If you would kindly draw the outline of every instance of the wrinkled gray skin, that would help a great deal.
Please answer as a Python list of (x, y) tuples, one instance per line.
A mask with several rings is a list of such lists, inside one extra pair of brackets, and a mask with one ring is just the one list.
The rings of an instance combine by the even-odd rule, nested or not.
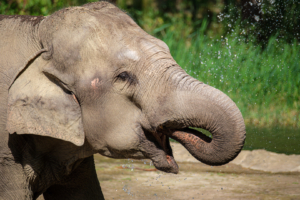
[[(188, 149), (195, 158), (204, 163), (212, 165), (224, 164), (235, 158), (243, 146), (245, 137), (245, 126), (240, 112), (232, 100), (220, 91), (200, 82), (186, 74), (173, 59), (166, 44), (144, 32), (131, 18), (114, 6), (106, 2), (99, 2), (77, 7), (63, 9), (47, 17), (13, 16), (0, 16), (0, 103), (0, 199), (34, 199), (43, 194), (45, 199), (104, 199), (95, 173), (93, 154), (97, 153), (114, 158), (151, 159), (157, 169), (167, 172), (178, 173), (178, 167), (173, 157), (169, 142), (169, 137), (177, 140)], [(201, 133), (187, 127), (200, 127), (210, 131), (214, 135), (212, 140)]]

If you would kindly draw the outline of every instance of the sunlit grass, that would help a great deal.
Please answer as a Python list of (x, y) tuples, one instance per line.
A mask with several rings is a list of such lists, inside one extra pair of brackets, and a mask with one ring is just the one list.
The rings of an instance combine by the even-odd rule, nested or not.
[(171, 31), (168, 32), (161, 38), (167, 43), (174, 58), (178, 63), (182, 67), (192, 76), (203, 82), (219, 89), (231, 97), (240, 109), (247, 125), (253, 125), (261, 127), (272, 127), (276, 126), (295, 127), (300, 127), (300, 68), (299, 64), (300, 56), (300, 43), (287, 44), (274, 38), (273, 38), (265, 45), (264, 49), (253, 41), (244, 37), (237, 31), (230, 36), (225, 37), (219, 36), (212, 38), (205, 36), (201, 30), (190, 38), (180, 38)]
[[(246, 130), (247, 134), (245, 143), (244, 150), (264, 149), (278, 153), (295, 154), (300, 154), (299, 136), (300, 119), (300, 44), (296, 42), (288, 44), (273, 37), (264, 47), (256, 45), (259, 44), (250, 38), (247, 39), (237, 31), (230, 36), (224, 37), (220, 36), (212, 37), (207, 37), (201, 30), (190, 38), (182, 38), (170, 31), (165, 34), (162, 38), (168, 45), (175, 60), (192, 76), (203, 82), (219, 89), (228, 95), (237, 105), (242, 113), (247, 126)], [(204, 133), (210, 136), (210, 134), (204, 131)]]

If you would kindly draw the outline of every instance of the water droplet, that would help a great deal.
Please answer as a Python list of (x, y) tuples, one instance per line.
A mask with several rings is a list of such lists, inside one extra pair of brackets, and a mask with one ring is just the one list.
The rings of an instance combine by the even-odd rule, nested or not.
[(261, 20), (260, 19), (260, 17), (256, 15), (254, 15), (254, 19), (257, 21)]

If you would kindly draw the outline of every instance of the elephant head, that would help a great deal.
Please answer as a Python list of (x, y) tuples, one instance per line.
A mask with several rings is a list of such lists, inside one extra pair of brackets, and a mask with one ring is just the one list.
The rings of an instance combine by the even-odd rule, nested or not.
[[(241, 113), (233, 101), (222, 92), (191, 77), (174, 61), (166, 44), (143, 31), (129, 16), (108, 2), (99, 2), (61, 10), (45, 18), (37, 25), (35, 41), (37, 53), (27, 62), (13, 82), (9, 90), (9, 100), (7, 129), (10, 133), (42, 135), (70, 142), (77, 146), (88, 145), (93, 148), (93, 153), (97, 153), (114, 158), (131, 158), (138, 159), (147, 158), (151, 159), (157, 169), (167, 172), (178, 173), (178, 167), (173, 157), (170, 145), (169, 138), (175, 139), (188, 149), (195, 158), (204, 163), (212, 165), (222, 165), (234, 159), (243, 147), (245, 136), (245, 127)], [(189, 127), (206, 129), (212, 133), (212, 139)]]

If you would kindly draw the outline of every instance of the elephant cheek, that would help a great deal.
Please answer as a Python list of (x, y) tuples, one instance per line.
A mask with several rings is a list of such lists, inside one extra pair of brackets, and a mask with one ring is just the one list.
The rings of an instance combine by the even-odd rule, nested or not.
[(106, 81), (100, 78), (102, 77), (96, 76), (95, 76), (90, 79), (80, 81), (79, 87), (78, 87), (76, 96), (78, 95), (80, 103), (88, 105), (92, 107), (93, 106), (98, 106), (99, 104), (99, 102), (101, 102), (104, 96), (110, 88), (111, 86), (105, 82)]
[(98, 97), (100, 97), (103, 92), (103, 80), (102, 80), (98, 77), (94, 77), (96, 78), (93, 78), (90, 82), (89, 88), (91, 97), (93, 98)]

